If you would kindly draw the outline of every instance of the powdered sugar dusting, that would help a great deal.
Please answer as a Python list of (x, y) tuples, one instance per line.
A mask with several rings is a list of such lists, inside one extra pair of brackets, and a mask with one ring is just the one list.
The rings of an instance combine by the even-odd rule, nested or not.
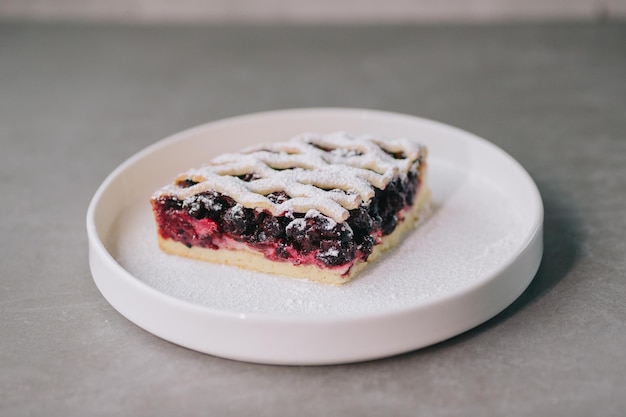
[[(123, 211), (108, 238), (107, 247), (117, 261), (136, 278), (164, 293), (181, 300), (218, 310), (242, 314), (262, 314), (272, 316), (307, 317), (332, 317), (385, 312), (432, 302), (474, 285), (508, 261), (523, 242), (526, 219), (503, 193), (492, 186), (488, 179), (446, 161), (431, 158), (429, 182), (433, 191), (434, 211), (430, 218), (421, 225), (398, 247), (382, 257), (346, 286), (337, 287), (269, 275), (167, 255), (157, 249), (156, 230), (146, 195), (140, 198)], [(297, 218), (291, 227), (298, 227)]]
[[(413, 141), (404, 139), (388, 140), (370, 135), (352, 136), (343, 131), (329, 134), (304, 134), (285, 142), (261, 145), (246, 149), (239, 153), (229, 153), (218, 156), (203, 167), (190, 170), (179, 175), (173, 184), (168, 185), (157, 191), (152, 197), (173, 196), (183, 200), (199, 193), (217, 191), (230, 197), (247, 208), (258, 208), (266, 210), (275, 215), (281, 215), (288, 211), (303, 213), (313, 208), (340, 223), (349, 217), (348, 211), (356, 208), (373, 197), (376, 187), (383, 190), (392, 178), (406, 175), (413, 165), (421, 163), (426, 154), (426, 149)], [(267, 195), (277, 191), (283, 191), (289, 196), (288, 200), (278, 203), (270, 200)], [(191, 180), (194, 184), (190, 186), (179, 186), (175, 184)], [(251, 174), (255, 179), (246, 181), (238, 177)]]

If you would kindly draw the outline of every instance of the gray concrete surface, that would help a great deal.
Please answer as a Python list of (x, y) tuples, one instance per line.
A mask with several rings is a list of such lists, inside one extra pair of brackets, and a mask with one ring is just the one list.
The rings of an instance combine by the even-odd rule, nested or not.
[(178, 24), (197, 23), (255, 22), (274, 23), (372, 23), (465, 22), (504, 22), (557, 19), (564, 20), (624, 19), (626, 15), (626, 2), (622, 0), (471, 0), (409, 0), (340, 0), (295, 1), (291, 0), (215, 0), (211, 1), (179, 0), (175, 2), (164, 0), (53, 0), (1, 0), (0, 5), (0, 18), (35, 19), (41, 21), (103, 22), (154, 23), (174, 23)]
[[(166, 27), (80, 26), (3, 23), (0, 32), (0, 416), (171, 415), (348, 416), (625, 416), (626, 410), (626, 24), (536, 24), (489, 26), (358, 27)], [(320, 367), (274, 367), (236, 362), (197, 353), (158, 339), (120, 316), (102, 297), (90, 278), (84, 222), (88, 201), (107, 174), (134, 152), (178, 130), (219, 118), (263, 110), (310, 106), (366, 107), (414, 114), (447, 122), (483, 136), (505, 149), (526, 167), (540, 188), (545, 204), (545, 258), (531, 286), (512, 306), (482, 326), (438, 345), (396, 357), (360, 364)]]

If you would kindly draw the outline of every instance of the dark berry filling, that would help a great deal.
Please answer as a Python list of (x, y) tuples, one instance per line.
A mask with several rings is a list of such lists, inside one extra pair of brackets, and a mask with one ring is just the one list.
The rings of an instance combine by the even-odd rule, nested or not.
[(260, 178), (256, 173), (248, 173), (239, 176), (237, 177), (246, 182), (248, 182), (253, 181)]
[(290, 198), (285, 192), (281, 191), (277, 191), (269, 194), (266, 197), (276, 204), (280, 204), (290, 199)]
[[(267, 259), (303, 264), (313, 263), (323, 267), (330, 268), (348, 265), (359, 259), (366, 260), (381, 237), (393, 232), (404, 209), (412, 205), (418, 183), (418, 176), (415, 168), (404, 178), (396, 178), (383, 190), (378, 189), (369, 204), (350, 211), (348, 219), (343, 223), (338, 223), (322, 214), (313, 210), (308, 213), (286, 213), (277, 217), (266, 211), (260, 211), (243, 207), (228, 196), (215, 192), (205, 192), (180, 200), (174, 197), (163, 197), (152, 201), (161, 236), (180, 242), (189, 247), (194, 246), (216, 249), (233, 241), (243, 243), (263, 253)], [(278, 204), (290, 199), (285, 192), (273, 192), (266, 197)], [(193, 186), (186, 179), (180, 186)]]
[(192, 186), (197, 184), (197, 182), (196, 182), (191, 179), (187, 178), (188, 179), (181, 180), (176, 182), (176, 185), (184, 188), (188, 188)]

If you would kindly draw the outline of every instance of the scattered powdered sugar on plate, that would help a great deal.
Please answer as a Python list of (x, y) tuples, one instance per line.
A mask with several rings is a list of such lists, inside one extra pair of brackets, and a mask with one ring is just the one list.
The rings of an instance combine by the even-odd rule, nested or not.
[(386, 312), (416, 306), (450, 296), (482, 281), (515, 255), (523, 243), (526, 219), (507, 195), (493, 186), (489, 180), (463, 167), (458, 167), (447, 161), (431, 157), (429, 161), (429, 180), (435, 204), (431, 216), (414, 230), (400, 245), (383, 256), (350, 283), (337, 287), (265, 274), (168, 255), (159, 250), (156, 238), (156, 229), (148, 199), (151, 191), (122, 210), (106, 240), (108, 249), (119, 264), (137, 279), (167, 295), (216, 310), (241, 314), (261, 314), (270, 316), (309, 317), (332, 317)]

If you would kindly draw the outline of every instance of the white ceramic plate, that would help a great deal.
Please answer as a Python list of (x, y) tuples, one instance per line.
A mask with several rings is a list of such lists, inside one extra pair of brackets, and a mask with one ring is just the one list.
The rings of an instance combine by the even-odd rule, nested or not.
[[(112, 306), (134, 323), (159, 337), (195, 350), (232, 359), (271, 364), (329, 364), (367, 360), (397, 354), (433, 344), (466, 331), (499, 313), (519, 296), (535, 276), (542, 254), (543, 207), (537, 188), (525, 170), (506, 153), (483, 139), (449, 126), (416, 117), (376, 111), (353, 109), (299, 109), (256, 114), (215, 122), (179, 133), (139, 152), (111, 173), (95, 194), (87, 214), (90, 265), (95, 283)], [(393, 251), (382, 258), (352, 282), (340, 288), (263, 274), (165, 255), (159, 251), (149, 201), (153, 192), (180, 172), (201, 165), (215, 155), (260, 142), (285, 140), (304, 131), (328, 132), (337, 130), (416, 139), (429, 147), (429, 180), (434, 196), (434, 214)]]

